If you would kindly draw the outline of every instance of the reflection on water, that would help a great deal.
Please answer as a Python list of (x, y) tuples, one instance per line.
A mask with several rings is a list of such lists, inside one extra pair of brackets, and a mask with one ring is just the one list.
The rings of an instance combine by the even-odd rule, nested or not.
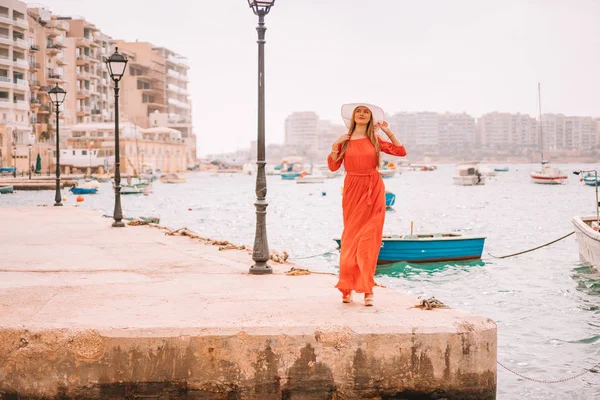
[[(525, 375), (540, 379), (558, 379), (574, 375), (600, 361), (600, 281), (598, 273), (580, 265), (575, 237), (570, 237), (548, 247), (516, 257), (463, 263), (412, 264), (400, 263), (378, 267), (376, 281), (399, 292), (427, 298), (433, 296), (451, 307), (465, 310), (494, 319), (498, 327), (498, 360)], [(551, 186), (530, 184), (528, 173), (534, 165), (511, 166), (510, 171), (491, 179), (482, 187), (464, 187), (451, 184), (455, 166), (443, 164), (436, 172), (407, 172), (384, 182), (387, 189), (396, 194), (395, 211), (386, 213), (385, 234), (405, 234), (410, 232), (410, 222), (414, 221), (415, 233), (436, 232), (456, 232), (487, 237), (484, 251), (493, 254), (509, 254), (554, 240), (572, 230), (571, 216), (594, 214), (594, 190), (571, 178), (567, 185)], [(169, 185), (156, 182), (149, 196), (122, 196), (123, 209), (126, 216), (159, 216), (162, 224), (175, 228), (187, 227), (207, 237), (252, 245), (255, 232), (255, 176), (190, 173), (185, 184)], [(337, 247), (332, 239), (342, 233), (341, 194), (342, 178), (327, 180), (323, 184), (300, 185), (268, 175), (267, 231), (270, 248), (298, 257), (297, 263), (308, 268), (336, 273), (339, 260), (338, 252), (304, 259), (298, 258), (322, 254)], [(498, 399), (600, 399), (600, 374), (590, 374), (561, 384), (547, 385), (526, 381), (500, 368), (498, 374)], [(112, 215), (114, 201), (110, 183), (102, 184), (98, 195), (85, 196), (85, 201), (77, 205), (75, 197), (63, 190), (65, 205), (92, 208)], [(0, 206), (53, 204), (53, 191), (0, 194)], [(597, 165), (567, 165), (560, 167), (567, 171), (578, 169), (598, 169)]]
[(401, 262), (390, 264), (378, 265), (376, 271), (376, 276), (385, 276), (410, 279), (415, 276), (421, 276), (424, 274), (433, 275), (433, 274), (450, 270), (457, 270), (467, 271), (471, 267), (477, 267), (486, 266), (485, 262), (480, 259), (479, 260), (442, 262), (428, 263), (413, 263)]

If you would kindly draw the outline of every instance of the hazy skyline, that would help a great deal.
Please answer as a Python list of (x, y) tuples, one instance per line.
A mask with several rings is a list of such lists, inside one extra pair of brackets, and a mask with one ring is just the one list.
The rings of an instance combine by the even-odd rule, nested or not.
[[(266, 91), (267, 143), (283, 143), (285, 118), (294, 111), (316, 111), (320, 118), (342, 123), (339, 111), (342, 103), (364, 101), (380, 105), (387, 113), (402, 111), (467, 112), (475, 117), (494, 111), (527, 113), (537, 117), (537, 81), (542, 83), (542, 112), (600, 117), (600, 108), (597, 98), (600, 94), (600, 2), (590, 0), (568, 1), (461, 1), (347, 0), (321, 0), (317, 2), (298, 0), (277, 0), (266, 20)], [(46, 0), (43, 4), (59, 15), (84, 17), (113, 38), (145, 41), (174, 50), (189, 58), (193, 116), (199, 154), (230, 151), (249, 146), (249, 142), (256, 139), (257, 70), (256, 17), (248, 7), (247, 0), (194, 1), (120, 0)]]

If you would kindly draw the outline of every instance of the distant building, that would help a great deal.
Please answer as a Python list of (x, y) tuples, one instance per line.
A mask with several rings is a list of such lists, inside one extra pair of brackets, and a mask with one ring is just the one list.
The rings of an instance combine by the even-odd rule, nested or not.
[(493, 112), (485, 114), (478, 119), (477, 123), (482, 147), (486, 149), (491, 149), (513, 151), (516, 149), (533, 148), (538, 145), (539, 139), (536, 135), (536, 120), (528, 115), (519, 113), (515, 114), (507, 113)]
[(319, 145), (318, 133), (319, 119), (318, 115), (313, 112), (295, 112), (286, 118), (285, 125), (285, 146), (287, 150), (294, 152), (294, 155), (305, 156), (317, 152)]

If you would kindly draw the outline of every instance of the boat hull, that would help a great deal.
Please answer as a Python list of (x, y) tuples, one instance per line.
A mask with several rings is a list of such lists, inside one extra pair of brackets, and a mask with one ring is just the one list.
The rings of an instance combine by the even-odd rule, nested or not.
[[(383, 238), (377, 262), (379, 264), (388, 264), (398, 262), (423, 263), (480, 259), (484, 248), (485, 237), (463, 237), (459, 235), (453, 235), (449, 237), (436, 237), (433, 235), (409, 235), (399, 238)], [(338, 239), (334, 239), (340, 246), (342, 242)], [(423, 236), (429, 236), (424, 239)]]
[(562, 184), (569, 178), (566, 176), (552, 176), (540, 175), (533, 173), (530, 174), (532, 182), (538, 184), (548, 184), (555, 185)]
[(8, 185), (4, 186), (0, 186), (0, 194), (6, 194), (13, 193), (14, 191), (14, 186), (12, 185)]
[(590, 226), (591, 222), (596, 220), (595, 216), (591, 217), (574, 217), (572, 221), (578, 245), (580, 261), (588, 265), (590, 265), (598, 269), (600, 268), (600, 233)]
[(390, 192), (386, 192), (385, 195), (385, 197), (386, 207), (390, 207), (394, 205), (395, 204), (396, 196), (395, 194)]
[(294, 180), (301, 175), (299, 174), (301, 173), (282, 173), (281, 176), (282, 180)]
[(91, 194), (96, 194), (98, 189), (96, 188), (86, 188), (74, 187), (70, 189), (71, 192), (76, 195)]

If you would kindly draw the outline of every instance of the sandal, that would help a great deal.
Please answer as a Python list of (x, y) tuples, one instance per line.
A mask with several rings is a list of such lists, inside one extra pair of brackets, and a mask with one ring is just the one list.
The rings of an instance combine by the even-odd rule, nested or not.
[(351, 303), (353, 301), (352, 298), (352, 291), (350, 291), (347, 295), (343, 296), (342, 302), (345, 303)]
[(365, 294), (364, 299), (365, 306), (374, 306), (374, 302), (373, 295), (372, 293), (370, 294)]

